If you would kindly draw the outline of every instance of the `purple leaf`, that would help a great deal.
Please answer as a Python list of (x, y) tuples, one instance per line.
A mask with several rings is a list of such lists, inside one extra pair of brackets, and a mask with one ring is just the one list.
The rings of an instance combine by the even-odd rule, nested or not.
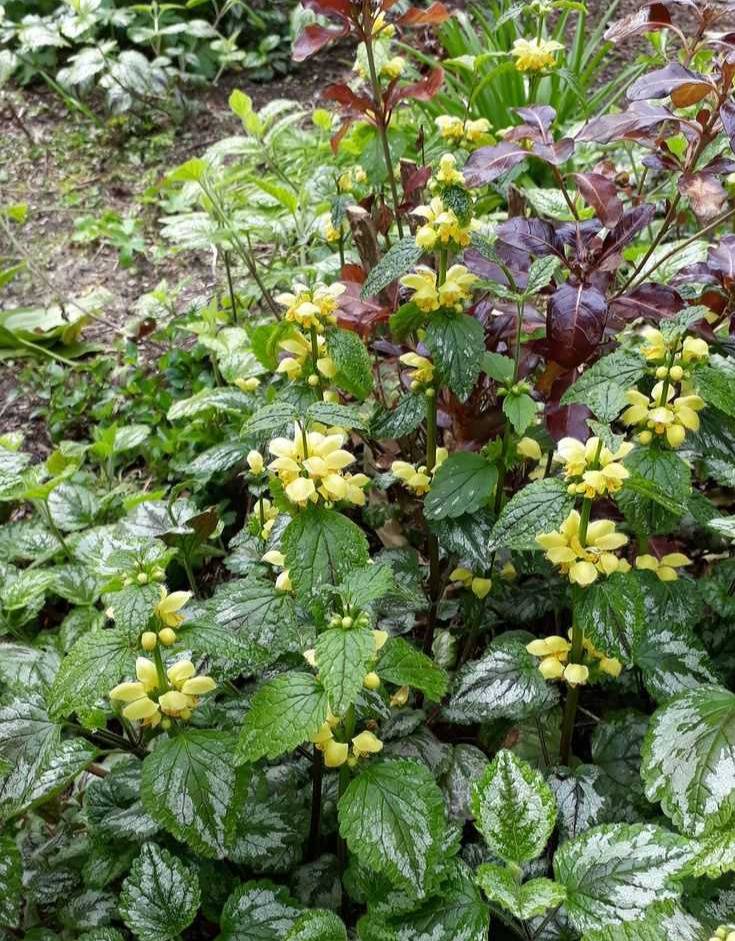
[(537, 219), (527, 219), (523, 217), (514, 217), (500, 224), (496, 230), (498, 241), (518, 250), (529, 253), (538, 257), (553, 254), (561, 254), (561, 247), (552, 223)]
[(589, 172), (573, 174), (580, 193), (587, 203), (594, 209), (597, 216), (607, 229), (613, 229), (621, 219), (623, 214), (623, 205), (617, 194), (617, 189), (614, 182), (600, 173)]
[(685, 306), (683, 300), (677, 291), (666, 285), (650, 282), (642, 284), (631, 291), (615, 298), (610, 304), (610, 314), (629, 320), (641, 317), (652, 320), (657, 321), (665, 317), (672, 317)]
[(554, 166), (559, 166), (568, 160), (571, 156), (574, 150), (575, 143), (573, 139), (569, 138), (564, 138), (559, 141), (549, 144), (539, 143), (535, 142), (532, 147), (532, 153), (537, 157)]
[(662, 99), (680, 90), (681, 94), (674, 103), (679, 107), (694, 103), (713, 90), (712, 85), (701, 75), (676, 62), (672, 62), (662, 68), (643, 75), (630, 85), (626, 93), (627, 98), (632, 101), (641, 100)]
[(506, 173), (529, 156), (528, 152), (512, 142), (502, 142), (498, 145), (481, 147), (472, 153), (464, 166), (463, 171), (467, 186), (471, 188), (480, 186), (493, 181)]
[(690, 205), (696, 217), (699, 222), (707, 222), (718, 215), (727, 199), (728, 195), (721, 182), (712, 174), (703, 172), (682, 174), (677, 183), (678, 191), (689, 200)]
[(598, 261), (600, 265), (606, 259), (622, 250), (641, 230), (651, 222), (655, 214), (655, 207), (651, 205), (638, 206), (625, 212), (621, 220), (603, 241), (602, 252)]
[(586, 361), (601, 342), (607, 317), (607, 300), (601, 291), (584, 283), (573, 284), (566, 281), (550, 297), (547, 310), (547, 346), (550, 358), (564, 366), (575, 367)]
[(710, 269), (719, 273), (725, 277), (732, 279), (735, 278), (735, 235), (729, 235), (722, 238), (718, 246), (710, 248), (708, 252), (708, 262)]

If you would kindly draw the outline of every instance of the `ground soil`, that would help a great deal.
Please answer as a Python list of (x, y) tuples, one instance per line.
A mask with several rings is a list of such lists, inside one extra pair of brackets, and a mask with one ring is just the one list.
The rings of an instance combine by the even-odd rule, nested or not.
[[(0, 205), (28, 204), (27, 222), (16, 231), (30, 269), (0, 292), (0, 309), (45, 304), (102, 285), (114, 295), (101, 320), (85, 327), (84, 338), (110, 349), (119, 345), (136, 300), (164, 279), (172, 286), (187, 278), (186, 286), (178, 298), (179, 305), (211, 288), (209, 259), (193, 252), (175, 254), (162, 245), (157, 235), (156, 187), (166, 171), (201, 152), (218, 139), (238, 132), (239, 124), (226, 103), (233, 87), (248, 91), (257, 108), (273, 98), (291, 98), (315, 105), (326, 84), (349, 69), (349, 51), (332, 51), (295, 68), (288, 76), (269, 83), (253, 84), (231, 73), (217, 86), (192, 93), (192, 117), (180, 126), (150, 122), (148, 130), (124, 120), (96, 130), (85, 117), (70, 114), (58, 96), (41, 86), (10, 91), (4, 103), (0, 92)], [(51, 448), (40, 399), (18, 380), (21, 363), (0, 359), (0, 433), (20, 429), (26, 434), (26, 445), (43, 457)], [(111, 209), (124, 217), (133, 214), (142, 224), (148, 250), (136, 256), (133, 267), (121, 268), (117, 251), (110, 246), (73, 242), (75, 218), (94, 216)], [(622, 15), (640, 7), (638, 0), (622, 0), (617, 12)], [(140, 353), (153, 359), (156, 348), (143, 339)], [(0, 256), (17, 254), (13, 246), (3, 246), (0, 232)], [(590, 12), (603, 8), (599, 0), (591, 0)], [(622, 49), (616, 53), (626, 58), (633, 50)]]

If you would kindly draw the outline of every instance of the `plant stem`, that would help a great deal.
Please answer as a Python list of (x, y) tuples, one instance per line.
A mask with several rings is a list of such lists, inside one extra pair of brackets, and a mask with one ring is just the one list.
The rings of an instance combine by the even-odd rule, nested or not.
[[(574, 729), (574, 724), (579, 698), (579, 684), (572, 687), (568, 687), (563, 718), (560, 749), (560, 764), (568, 765), (571, 752), (571, 747)], [(583, 630), (574, 619), (572, 631), (572, 646), (569, 658), (569, 663), (580, 663), (583, 649)]]
[[(344, 738), (348, 745), (354, 735), (356, 718), (354, 704), (349, 707), (344, 720)], [(338, 835), (338, 872), (341, 884), (347, 862), (347, 847), (343, 838)], [(339, 769), (338, 796), (342, 798), (350, 782), (350, 767), (346, 761)], [(342, 887), (341, 909), (343, 920), (348, 921), (349, 897)]]
[[(438, 539), (430, 530), (427, 535), (427, 548), (429, 563), (429, 608), (423, 646), (424, 652), (430, 655), (432, 648), (437, 619), (440, 589), (440, 563)], [(426, 432), (426, 466), (427, 474), (431, 475), (436, 463), (437, 437), (438, 430), (437, 423), (437, 389), (426, 390), (434, 394), (426, 396), (427, 419)]]
[(181, 555), (182, 565), (185, 571), (190, 588), (195, 598), (198, 596), (198, 587), (191, 563), (188, 553), (182, 550)]
[(46, 523), (63, 550), (69, 562), (74, 562), (74, 558), (72, 553), (61, 532), (53, 519), (47, 500), (42, 500), (37, 504), (38, 508), (43, 507), (42, 517), (43, 515)]
[[(506, 419), (500, 461), (500, 468), (496, 491), (495, 504), (494, 508), (496, 516), (501, 512), (503, 504), (505, 480), (507, 471), (507, 455), (510, 444), (511, 428), (510, 421)], [(521, 297), (517, 301), (516, 318), (516, 331), (514, 345), (514, 358), (513, 385), (517, 384), (519, 373), (521, 349), (521, 339), (524, 301)]]
[(229, 251), (225, 250), (223, 253), (223, 257), (227, 280), (233, 319), (234, 324), (238, 324), (237, 306), (232, 277), (230, 264)]
[(310, 825), (308, 848), (308, 860), (315, 860), (319, 854), (321, 819), (322, 795), (323, 763), (322, 753), (315, 746), (313, 752), (313, 760), (311, 769), (312, 775), (312, 789)]
[(399, 202), (392, 159), (390, 152), (387, 130), (386, 112), (383, 101), (379, 77), (377, 73), (374, 56), (372, 30), (372, 17), (370, 11), (370, 0), (363, 0), (363, 22), (367, 24), (364, 35), (364, 42), (372, 87), (375, 110), (375, 118), (376, 128), (381, 142), (399, 237), (403, 238), (403, 229), (398, 210)]

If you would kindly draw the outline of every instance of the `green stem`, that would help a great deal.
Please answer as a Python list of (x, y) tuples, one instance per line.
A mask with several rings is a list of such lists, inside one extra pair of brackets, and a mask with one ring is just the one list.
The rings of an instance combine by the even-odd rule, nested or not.
[[(560, 764), (565, 765), (569, 764), (575, 719), (579, 697), (579, 684), (572, 687), (568, 687), (563, 718), (560, 748)], [(584, 634), (582, 628), (575, 619), (573, 623), (572, 634), (572, 646), (569, 658), (569, 663), (580, 663), (582, 658)]]
[(587, 529), (589, 524), (593, 500), (585, 498), (582, 503), (582, 507), (580, 516), (579, 539), (582, 546), (586, 546)]
[[(504, 431), (500, 461), (500, 467), (494, 506), (496, 517), (501, 512), (504, 498), (504, 491), (508, 460), (507, 461), (511, 435), (511, 423), (506, 419)], [(519, 375), (521, 350), (521, 339), (524, 301), (520, 297), (517, 301), (516, 318), (516, 329), (514, 345), (514, 355), (513, 386), (517, 383)]]
[[(427, 535), (427, 548), (429, 563), (429, 608), (426, 629), (424, 636), (423, 649), (426, 654), (430, 655), (432, 649), (437, 620), (441, 581), (439, 547), (438, 540), (435, 534), (429, 531)], [(436, 464), (437, 436), (438, 432), (437, 419), (437, 402), (436, 389), (432, 388), (427, 391), (426, 401), (427, 413), (426, 438), (426, 466), (427, 472), (430, 476)]]
[(165, 667), (161, 653), (160, 646), (157, 644), (153, 651), (154, 662), (156, 667), (159, 688), (164, 692), (168, 691), (169, 687), (168, 679), (166, 675)]
[[(349, 707), (344, 720), (344, 739), (349, 745), (354, 734), (356, 721), (355, 708), (354, 704)], [(343, 838), (338, 836), (338, 873), (341, 884), (347, 864), (347, 847)], [(338, 791), (339, 799), (343, 796), (350, 782), (350, 765), (346, 762), (339, 768)], [(342, 888), (341, 910), (344, 920), (347, 920), (349, 904), (349, 898), (346, 891)]]
[(69, 562), (74, 562), (74, 558), (72, 553), (61, 532), (53, 519), (47, 500), (41, 500), (38, 505), (43, 507), (42, 517), (43, 515), (46, 523), (63, 550)]
[(237, 305), (230, 265), (229, 251), (225, 250), (223, 253), (223, 257), (230, 299), (233, 321), (236, 325), (238, 322)]
[(321, 381), (318, 369), (319, 348), (318, 347), (318, 336), (316, 327), (313, 323), (310, 328), (311, 352), (311, 356), (314, 376), (315, 374), (319, 380), (319, 384), (321, 387)]
[(315, 746), (313, 752), (313, 760), (311, 768), (312, 778), (312, 791), (310, 817), (310, 827), (308, 847), (308, 860), (314, 860), (318, 858), (319, 852), (321, 821), (322, 796), (323, 762), (322, 753)]
[(195, 598), (198, 596), (198, 587), (194, 573), (188, 553), (182, 550), (181, 555), (182, 564), (186, 574), (188, 583)]

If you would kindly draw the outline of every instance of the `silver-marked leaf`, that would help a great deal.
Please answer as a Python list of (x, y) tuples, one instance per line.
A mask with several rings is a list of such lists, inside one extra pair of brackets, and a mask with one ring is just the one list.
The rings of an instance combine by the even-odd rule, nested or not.
[(607, 926), (603, 928), (586, 932), (583, 941), (710, 941), (712, 932), (708, 930), (695, 918), (674, 902), (664, 902), (650, 907), (642, 920)]
[(90, 832), (96, 837), (112, 841), (121, 839), (141, 841), (151, 838), (160, 827), (145, 810), (140, 797), (142, 763), (133, 757), (117, 762), (105, 778), (94, 778), (87, 786), (84, 797), (84, 809)]
[(20, 852), (14, 840), (9, 837), (0, 837), (0, 927), (15, 928), (20, 924), (20, 909), (22, 898), (22, 884), (23, 866)]
[(197, 875), (168, 851), (152, 843), (145, 843), (139, 856), (133, 863), (129, 874), (123, 883), (119, 903), (120, 914), (127, 927), (142, 941), (166, 941), (175, 937), (192, 923), (197, 913), (200, 901), (200, 888)]
[(81, 738), (62, 740), (54, 750), (30, 757), (18, 757), (4, 776), (0, 769), (0, 818), (8, 819), (45, 802), (58, 794), (92, 763), (97, 755), (97, 748)]
[(133, 675), (135, 666), (135, 654), (126, 637), (118, 630), (91, 630), (79, 638), (64, 659), (48, 695), (49, 712), (52, 717), (68, 716), (71, 712), (89, 709), (114, 686), (122, 679)]
[(316, 643), (316, 660), (320, 679), (328, 694), (333, 714), (339, 716), (344, 715), (349, 706), (353, 704), (362, 685), (371, 662), (375, 656), (375, 643), (371, 629), (354, 627), (348, 630), (339, 627), (329, 629), (319, 634)]
[(392, 246), (389, 250), (372, 269), (365, 281), (361, 293), (362, 300), (376, 295), (398, 278), (407, 272), (421, 257), (423, 250), (417, 246), (414, 236), (406, 236)]
[(420, 651), (403, 638), (390, 638), (383, 649), (376, 669), (384, 680), (400, 686), (409, 686), (421, 690), (429, 699), (439, 702), (447, 691), (448, 679), (446, 672), (428, 656)]
[(484, 330), (481, 323), (473, 317), (467, 314), (447, 313), (439, 311), (432, 315), (427, 328), (424, 343), (431, 354), (436, 368), (443, 380), (458, 397), (463, 401), (468, 397), (479, 375), (484, 351)]
[(607, 422), (612, 421), (627, 405), (625, 394), (645, 373), (646, 367), (645, 361), (637, 351), (620, 349), (602, 358), (585, 370), (575, 382), (563, 395), (560, 401), (562, 405), (579, 404), (587, 405), (600, 421)]
[(543, 915), (550, 909), (555, 908), (564, 901), (566, 893), (562, 886), (546, 878), (536, 878), (522, 884), (518, 882), (513, 873), (507, 868), (494, 864), (483, 864), (477, 869), (476, 880), (489, 899), (505, 908), (516, 918), (524, 920)]
[(291, 897), (286, 889), (267, 880), (246, 882), (238, 886), (227, 900), (222, 911), (220, 922), (220, 941), (278, 941), (285, 938), (302, 913), (302, 909)]
[(285, 937), (283, 941), (347, 941), (347, 930), (341, 919), (333, 911), (312, 909), (299, 916), (293, 926)]
[(339, 585), (351, 569), (365, 565), (368, 560), (368, 549), (366, 537), (360, 528), (351, 520), (342, 514), (330, 509), (311, 507), (299, 513), (288, 525), (282, 536), (282, 548), (293, 585), (297, 591), (307, 595), (316, 591), (325, 584)]
[(607, 578), (598, 580), (585, 588), (575, 588), (573, 593), (575, 616), (585, 635), (591, 640), (595, 647), (610, 657), (618, 657), (629, 663), (633, 650), (642, 632), (645, 620), (644, 598), (636, 573), (615, 573)]
[(472, 799), (475, 826), (483, 835), (488, 846), (494, 854), (507, 862), (521, 864), (537, 858), (543, 850), (554, 827), (556, 819), (556, 804), (553, 793), (541, 774), (509, 750), (503, 749), (496, 756), (475, 788)]
[(493, 528), (488, 548), (489, 552), (504, 547), (519, 550), (540, 550), (534, 539), (537, 535), (557, 528), (573, 508), (575, 499), (567, 493), (567, 487), (561, 480), (554, 478), (545, 478), (531, 483), (515, 494), (503, 509)]
[(350, 850), (368, 867), (387, 876), (392, 883), (422, 897), (429, 894), (443, 850), (446, 820), (443, 796), (427, 768), (412, 761), (398, 760), (377, 760), (362, 767), (339, 801), (338, 810), (340, 831)]
[(186, 843), (203, 856), (221, 858), (226, 855), (226, 826), (236, 797), (236, 774), (234, 764), (235, 739), (231, 734), (213, 730), (186, 729), (175, 737), (158, 742), (156, 748), (143, 761), (141, 788), (143, 803), (150, 816), (178, 839)]
[(554, 856), (555, 879), (565, 887), (567, 896), (564, 908), (575, 928), (582, 932), (643, 918), (648, 908), (656, 902), (678, 898), (682, 889), (675, 881), (692, 855), (688, 840), (663, 828), (651, 825), (610, 824), (595, 827), (564, 843)]
[(651, 719), (643, 750), (642, 774), (648, 799), (661, 802), (661, 807), (677, 828), (693, 836), (698, 836), (726, 825), (733, 817), (735, 810), (735, 695), (722, 687), (703, 685), (679, 695), (657, 710)]
[(663, 703), (679, 693), (703, 684), (716, 684), (719, 679), (708, 654), (698, 637), (684, 625), (664, 625), (646, 622), (642, 636), (636, 644), (633, 654), (634, 663), (641, 669), (647, 690), (656, 702)]
[(558, 811), (558, 829), (562, 840), (575, 837), (603, 821), (611, 808), (611, 801), (600, 785), (602, 771), (594, 765), (578, 765), (575, 769), (559, 768), (548, 777), (548, 783), (555, 797)]
[(474, 745), (461, 743), (453, 747), (450, 767), (440, 782), (446, 797), (450, 820), (456, 821), (462, 824), (472, 817), (471, 798), (475, 784), (482, 776), (490, 764), (486, 754)]

